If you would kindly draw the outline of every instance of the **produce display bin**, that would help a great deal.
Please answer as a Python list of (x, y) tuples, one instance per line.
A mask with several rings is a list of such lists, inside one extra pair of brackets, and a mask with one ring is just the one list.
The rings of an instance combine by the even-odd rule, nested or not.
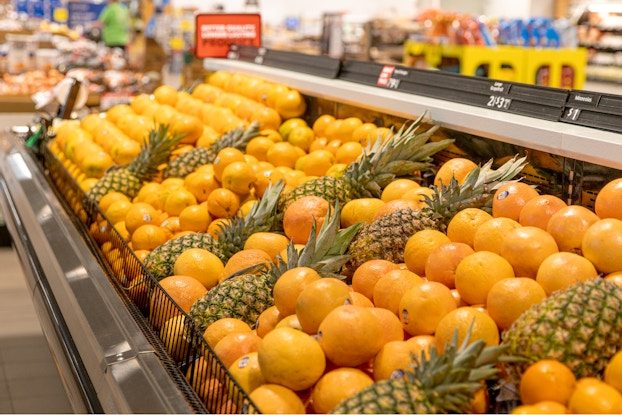
[(416, 59), (422, 59), (430, 67), (471, 76), (484, 76), (494, 79), (555, 87), (581, 89), (584, 85), (586, 78), (585, 68), (587, 63), (587, 50), (583, 48), (527, 48), (512, 46), (504, 46), (448, 45), (406, 41), (404, 51), (404, 63), (411, 66), (415, 65)]
[[(45, 333), (76, 412), (238, 413), (258, 411), (227, 372), (183, 313), (159, 287), (95, 205), (85, 203), (84, 193), (47, 146), (29, 147), (20, 135), (7, 131), (0, 136), (0, 206), (26, 274)], [(524, 174), (525, 180), (553, 190), (571, 203), (589, 204), (607, 179), (613, 176), (622, 177), (622, 140), (618, 132), (537, 118), (352, 82), (341, 79), (328, 79), (316, 75), (228, 59), (206, 59), (203, 67), (208, 71), (224, 70), (243, 73), (287, 85), (300, 91), (308, 102), (306, 117), (310, 120), (326, 112), (341, 118), (354, 115), (386, 125), (393, 125), (425, 114), (440, 126), (439, 136), (456, 138), (456, 145), (436, 156), (440, 158), (468, 154), (485, 161), (521, 153), (527, 155), (534, 169)], [(163, 331), (163, 317), (149, 306), (156, 299), (167, 304), (159, 309), (165, 316), (182, 315), (178, 326)], [(221, 386), (217, 389), (209, 387), (215, 378)], [(180, 330), (185, 336), (172, 338)]]

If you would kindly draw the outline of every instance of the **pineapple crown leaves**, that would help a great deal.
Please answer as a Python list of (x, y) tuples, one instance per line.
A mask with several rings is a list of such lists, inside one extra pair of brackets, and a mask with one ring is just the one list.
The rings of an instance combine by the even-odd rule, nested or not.
[(431, 196), (423, 195), (429, 207), (434, 211), (442, 216), (450, 215), (445, 219), (450, 220), (453, 214), (467, 207), (479, 207), (490, 212), (494, 192), (502, 185), (506, 183), (520, 180), (515, 178), (527, 164), (526, 157), (519, 158), (515, 156), (495, 170), (492, 169), (492, 159), (482, 166), (475, 167), (466, 177), (461, 186), (453, 176), (448, 185), (433, 186), (434, 192)]
[(406, 373), (406, 379), (416, 384), (428, 393), (433, 393), (444, 412), (465, 413), (468, 409), (473, 394), (482, 387), (482, 381), (493, 379), (498, 375), (499, 370), (496, 366), (503, 358), (508, 346), (504, 345), (487, 347), (485, 341), (481, 340), (470, 342), (473, 322), (462, 342), (458, 348), (458, 329), (455, 330), (452, 340), (446, 344), (444, 351), (440, 355), (435, 345), (430, 348), (429, 357), (422, 351), (420, 358), (415, 357), (410, 371)]
[(174, 136), (169, 136), (169, 130), (170, 126), (167, 124), (159, 124), (157, 127), (149, 131), (148, 138), (138, 156), (129, 164), (127, 168), (131, 172), (137, 177), (145, 179), (149, 179), (158, 172), (158, 167), (167, 162), (170, 156), (172, 148), (178, 144), (183, 139), (185, 135), (182, 134)]
[(233, 147), (241, 149), (245, 148), (246, 144), (254, 137), (259, 136), (260, 126), (258, 122), (252, 122), (247, 128), (239, 127), (228, 131), (221, 136), (216, 142), (212, 144), (212, 150), (216, 153), (226, 147)]
[(404, 124), (389, 140), (384, 141), (379, 137), (374, 142), (370, 141), (362, 156), (355, 162), (350, 165), (343, 175), (357, 178), (372, 187), (367, 190), (378, 192), (397, 177), (410, 176), (416, 171), (429, 169), (433, 166), (431, 156), (450, 145), (455, 140), (447, 139), (434, 142), (427, 142), (439, 126), (435, 125), (426, 131), (418, 133), (418, 129), (421, 125), (426, 114), (425, 113), (408, 125)]

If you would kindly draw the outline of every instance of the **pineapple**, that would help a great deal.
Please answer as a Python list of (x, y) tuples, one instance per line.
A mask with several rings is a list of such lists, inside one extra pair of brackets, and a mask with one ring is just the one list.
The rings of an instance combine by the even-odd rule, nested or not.
[(306, 182), (283, 194), (279, 203), (279, 211), (283, 211), (294, 201), (303, 196), (314, 195), (322, 197), (332, 203), (337, 199), (342, 205), (353, 199), (371, 197), (380, 197), (383, 189), (397, 177), (411, 177), (418, 171), (430, 170), (433, 166), (431, 156), (450, 145), (454, 140), (447, 139), (436, 142), (427, 142), (439, 126), (435, 126), (424, 132), (417, 133), (418, 127), (422, 124), (423, 115), (408, 127), (402, 126), (397, 133), (384, 143), (379, 139), (368, 145), (363, 156), (348, 166), (341, 177), (337, 178), (328, 176), (324, 176)]
[(200, 248), (208, 250), (216, 255), (225, 263), (234, 254), (242, 249), (249, 236), (256, 232), (267, 231), (272, 228), (275, 217), (276, 206), (280, 194), (284, 186), (284, 182), (280, 181), (274, 185), (269, 187), (262, 198), (245, 217), (240, 215), (235, 216), (228, 225), (222, 227), (217, 238), (208, 233), (197, 233), (181, 236), (168, 241), (151, 251), (145, 259), (144, 263), (146, 268), (158, 281), (172, 274), (175, 261), (181, 253), (190, 248)]
[(149, 132), (148, 140), (137, 157), (133, 159), (131, 163), (126, 166), (120, 166), (106, 173), (88, 192), (86, 196), (88, 202), (93, 202), (98, 203), (101, 198), (110, 191), (117, 191), (123, 193), (131, 199), (135, 197), (145, 182), (151, 180), (159, 174), (159, 166), (167, 162), (171, 153), (172, 148), (183, 138), (183, 135), (168, 137), (169, 129), (168, 125), (159, 125), (158, 128)]
[(339, 231), (340, 211), (338, 203), (333, 214), (329, 210), (325, 221), (316, 239), (316, 229), (313, 225), (309, 240), (299, 255), (292, 241), (288, 247), (287, 262), (281, 260), (276, 264), (266, 269), (265, 265), (233, 275), (213, 288), (203, 297), (193, 304), (189, 313), (199, 330), (203, 331), (212, 323), (222, 318), (229, 317), (241, 319), (253, 327), (262, 311), (273, 305), (272, 290), (279, 277), (286, 271), (296, 267), (307, 266), (312, 268), (325, 277), (333, 277), (342, 278), (339, 273), (344, 263), (348, 260), (348, 256), (344, 255), (347, 246), (359, 228), (360, 223)]
[(407, 241), (417, 231), (425, 229), (436, 229), (444, 232), (451, 218), (459, 211), (468, 207), (476, 207), (489, 209), (492, 202), (492, 197), (499, 186), (510, 181), (522, 170), (526, 162), (524, 157), (519, 159), (515, 157), (495, 170), (491, 170), (492, 160), (470, 172), (461, 186), (452, 178), (449, 185), (433, 186), (434, 193), (431, 198), (426, 198), (428, 204), (420, 210), (407, 208), (401, 209), (379, 218), (363, 227), (349, 246), (348, 252), (352, 257), (347, 266), (349, 275), (363, 263), (372, 259), (385, 259), (399, 264), (404, 261), (403, 252)]
[(410, 370), (404, 371), (403, 376), (397, 376), (376, 382), (361, 391), (357, 394), (336, 406), (330, 413), (404, 414), (467, 413), (471, 412), (470, 404), (476, 391), (483, 387), (483, 381), (497, 378), (498, 370), (495, 366), (503, 357), (506, 347), (500, 346), (487, 347), (483, 339), (470, 343), (468, 335), (458, 349), (457, 332), (442, 354), (438, 354), (435, 346), (432, 347), (428, 357), (422, 352), (421, 356), (415, 356)]
[(184, 177), (195, 170), (199, 166), (212, 163), (221, 149), (227, 147), (234, 147), (243, 150), (251, 139), (259, 135), (259, 124), (254, 122), (246, 129), (241, 127), (230, 131), (226, 133), (209, 147), (197, 147), (175, 158), (169, 162), (167, 167), (164, 171), (164, 178), (173, 177)]
[(613, 355), (622, 348), (622, 288), (612, 282), (599, 278), (576, 284), (554, 293), (542, 302), (533, 306), (524, 312), (502, 336), (502, 343), (508, 346), (510, 352), (524, 360), (506, 364), (511, 378), (517, 382), (528, 365), (540, 359), (555, 359), (567, 365), (574, 373), (577, 378), (588, 377), (601, 377), (605, 366)]

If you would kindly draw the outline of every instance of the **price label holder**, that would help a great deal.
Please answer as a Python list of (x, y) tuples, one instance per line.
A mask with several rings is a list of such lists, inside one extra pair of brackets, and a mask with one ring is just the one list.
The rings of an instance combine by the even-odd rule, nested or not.
[(256, 48), (244, 45), (232, 45), (227, 56), (230, 59), (235, 59), (267, 66), (274, 67), (331, 79), (337, 78), (341, 67), (341, 60), (323, 55), (310, 55), (296, 52), (275, 50), (264, 48)]
[(347, 61), (342, 64), (342, 70), (339, 77), (341, 79), (404, 92), (501, 111), (555, 121), (560, 121), (568, 93), (566, 90), (500, 81), (479, 77), (472, 77), (440, 71), (431, 71), (395, 65), (385, 65), (373, 62)]
[(618, 96), (584, 91), (572, 90), (569, 94), (561, 121), (569, 123), (618, 132), (622, 132), (622, 96)]

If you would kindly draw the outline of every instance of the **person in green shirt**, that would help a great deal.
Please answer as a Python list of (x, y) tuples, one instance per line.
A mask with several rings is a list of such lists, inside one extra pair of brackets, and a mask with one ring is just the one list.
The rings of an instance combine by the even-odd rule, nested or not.
[(98, 20), (102, 30), (101, 37), (106, 47), (117, 48), (125, 50), (130, 40), (130, 13), (128, 7), (117, 0), (108, 0), (108, 3), (100, 13)]

